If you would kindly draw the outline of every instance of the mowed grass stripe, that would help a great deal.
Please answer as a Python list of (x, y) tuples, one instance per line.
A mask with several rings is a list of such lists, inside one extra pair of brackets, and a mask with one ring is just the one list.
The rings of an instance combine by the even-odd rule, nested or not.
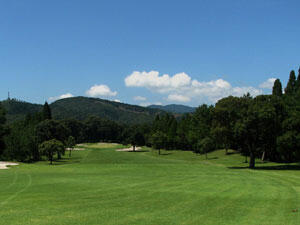
[[(299, 207), (299, 181), (294, 178), (299, 178), (298, 171), (232, 169), (229, 167), (242, 167), (247, 165), (243, 163), (243, 158), (237, 154), (225, 156), (223, 151), (217, 151), (209, 154), (209, 160), (204, 160), (205, 156), (199, 156), (190, 152), (174, 151), (162, 151), (163, 155), (158, 155), (156, 151), (145, 148), (146, 152), (119, 152), (115, 151), (121, 145), (106, 145), (88, 144), (85, 151), (73, 151), (72, 158), (65, 157), (61, 162), (56, 162), (54, 166), (50, 166), (46, 161), (33, 164), (24, 164), (6, 171), (0, 171), (0, 179), (12, 187), (8, 189), (4, 183), (0, 182), (0, 203), (17, 192), (17, 196), (4, 204), (0, 211), (0, 224), (128, 224), (253, 224), (299, 224), (298, 212), (292, 213), (293, 209)], [(30, 174), (32, 182), (23, 192), (18, 192), (27, 186), (26, 174)], [(265, 163), (260, 166), (272, 166), (277, 164)]]

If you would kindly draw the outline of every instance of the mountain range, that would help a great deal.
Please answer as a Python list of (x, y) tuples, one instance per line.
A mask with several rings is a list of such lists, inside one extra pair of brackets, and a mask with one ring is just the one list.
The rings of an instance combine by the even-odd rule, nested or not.
[[(195, 108), (181, 105), (172, 105), (162, 106), (152, 105), (148, 107), (126, 104), (97, 98), (79, 97), (72, 97), (58, 100), (50, 104), (52, 115), (54, 119), (65, 119), (72, 118), (80, 120), (84, 120), (90, 116), (97, 116), (118, 122), (132, 124), (137, 124), (151, 122), (155, 117), (157, 115), (167, 112), (176, 114), (193, 112)], [(35, 104), (14, 99), (10, 99), (0, 102), (6, 110), (7, 120), (9, 123), (24, 118), (28, 114), (42, 111), (43, 105), (39, 104)]]

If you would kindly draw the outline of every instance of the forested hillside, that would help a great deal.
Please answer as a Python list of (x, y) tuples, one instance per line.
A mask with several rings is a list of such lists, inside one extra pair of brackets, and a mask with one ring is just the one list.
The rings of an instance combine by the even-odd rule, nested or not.
[(29, 103), (27, 102), (15, 99), (10, 99), (0, 102), (5, 109), (6, 111), (6, 118), (8, 123), (11, 123), (17, 120), (24, 119), (27, 114), (32, 114), (38, 112), (42, 110), (42, 105), (38, 104)]
[(75, 97), (73, 98), (68, 98), (59, 100), (51, 104), (50, 106), (53, 113), (53, 118), (58, 119), (67, 119), (71, 118), (80, 120), (84, 120), (90, 116), (96, 116), (118, 122), (133, 124), (145, 123), (153, 121), (156, 115), (163, 112), (163, 111), (156, 109), (152, 109), (139, 106), (126, 104), (117, 102), (99, 99), (95, 98), (79, 97)]
[[(61, 99), (49, 105), (52, 111), (52, 115), (54, 119), (75, 119), (83, 121), (91, 116), (95, 116), (114, 121), (123, 123), (132, 124), (147, 123), (153, 121), (153, 120), (157, 114), (163, 113), (163, 110), (147, 108), (139, 106), (120, 103), (112, 101), (104, 100), (96, 98), (78, 97), (72, 97), (74, 98)], [(17, 120), (24, 119), (27, 114), (32, 114), (41, 111), (43, 106), (38, 104), (34, 104), (14, 99), (2, 101), (2, 104), (6, 111), (6, 118), (8, 123), (11, 123)]]

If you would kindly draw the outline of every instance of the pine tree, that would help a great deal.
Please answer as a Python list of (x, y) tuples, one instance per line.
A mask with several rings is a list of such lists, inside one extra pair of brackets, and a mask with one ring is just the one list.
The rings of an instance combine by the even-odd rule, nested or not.
[(293, 69), (290, 73), (290, 75), (289, 80), (285, 89), (285, 94), (288, 95), (293, 95), (295, 93), (296, 85), (296, 79), (295, 72)]
[(52, 119), (51, 109), (50, 108), (47, 102), (46, 101), (43, 107), (43, 118), (44, 120), (48, 119)]
[(278, 97), (282, 96), (282, 85), (280, 79), (276, 79), (273, 86), (272, 95), (276, 96), (280, 96)]

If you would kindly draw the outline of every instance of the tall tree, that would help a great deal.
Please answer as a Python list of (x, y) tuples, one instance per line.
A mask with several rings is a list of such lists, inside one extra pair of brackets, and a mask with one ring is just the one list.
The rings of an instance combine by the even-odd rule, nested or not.
[(226, 155), (228, 151), (228, 150), (231, 146), (233, 142), (234, 136), (233, 130), (235, 124), (238, 119), (238, 111), (240, 107), (240, 102), (239, 98), (231, 96), (222, 99), (217, 102), (214, 111), (214, 119), (213, 123), (214, 127), (212, 130), (212, 133), (215, 139), (216, 143), (218, 143), (221, 148), (220, 144), (222, 144), (225, 149)]
[(272, 95), (276, 96), (280, 96), (278, 97), (282, 96), (282, 85), (280, 79), (276, 79), (273, 86)]
[(295, 93), (296, 87), (296, 79), (295, 72), (293, 69), (290, 73), (290, 75), (289, 80), (285, 89), (285, 94), (288, 95), (293, 95)]
[(167, 136), (166, 134), (160, 131), (156, 131), (151, 137), (152, 146), (153, 148), (158, 150), (159, 156), (161, 153), (161, 151), (160, 150), (165, 147)]
[(0, 105), (0, 158), (4, 150), (5, 144), (3, 139), (7, 132), (7, 129), (5, 127), (6, 118), (5, 115), (5, 111), (1, 104)]
[(75, 138), (73, 136), (69, 136), (66, 142), (66, 147), (68, 148), (69, 152), (69, 157), (71, 157), (71, 153), (73, 149), (76, 144)]
[(299, 91), (300, 93), (300, 68), (299, 66), (297, 80), (296, 81), (296, 85), (295, 89), (296, 93), (300, 94)]
[(46, 101), (43, 107), (43, 119), (45, 120), (49, 119), (47, 120), (50, 120), (52, 119), (52, 115), (50, 107)]

